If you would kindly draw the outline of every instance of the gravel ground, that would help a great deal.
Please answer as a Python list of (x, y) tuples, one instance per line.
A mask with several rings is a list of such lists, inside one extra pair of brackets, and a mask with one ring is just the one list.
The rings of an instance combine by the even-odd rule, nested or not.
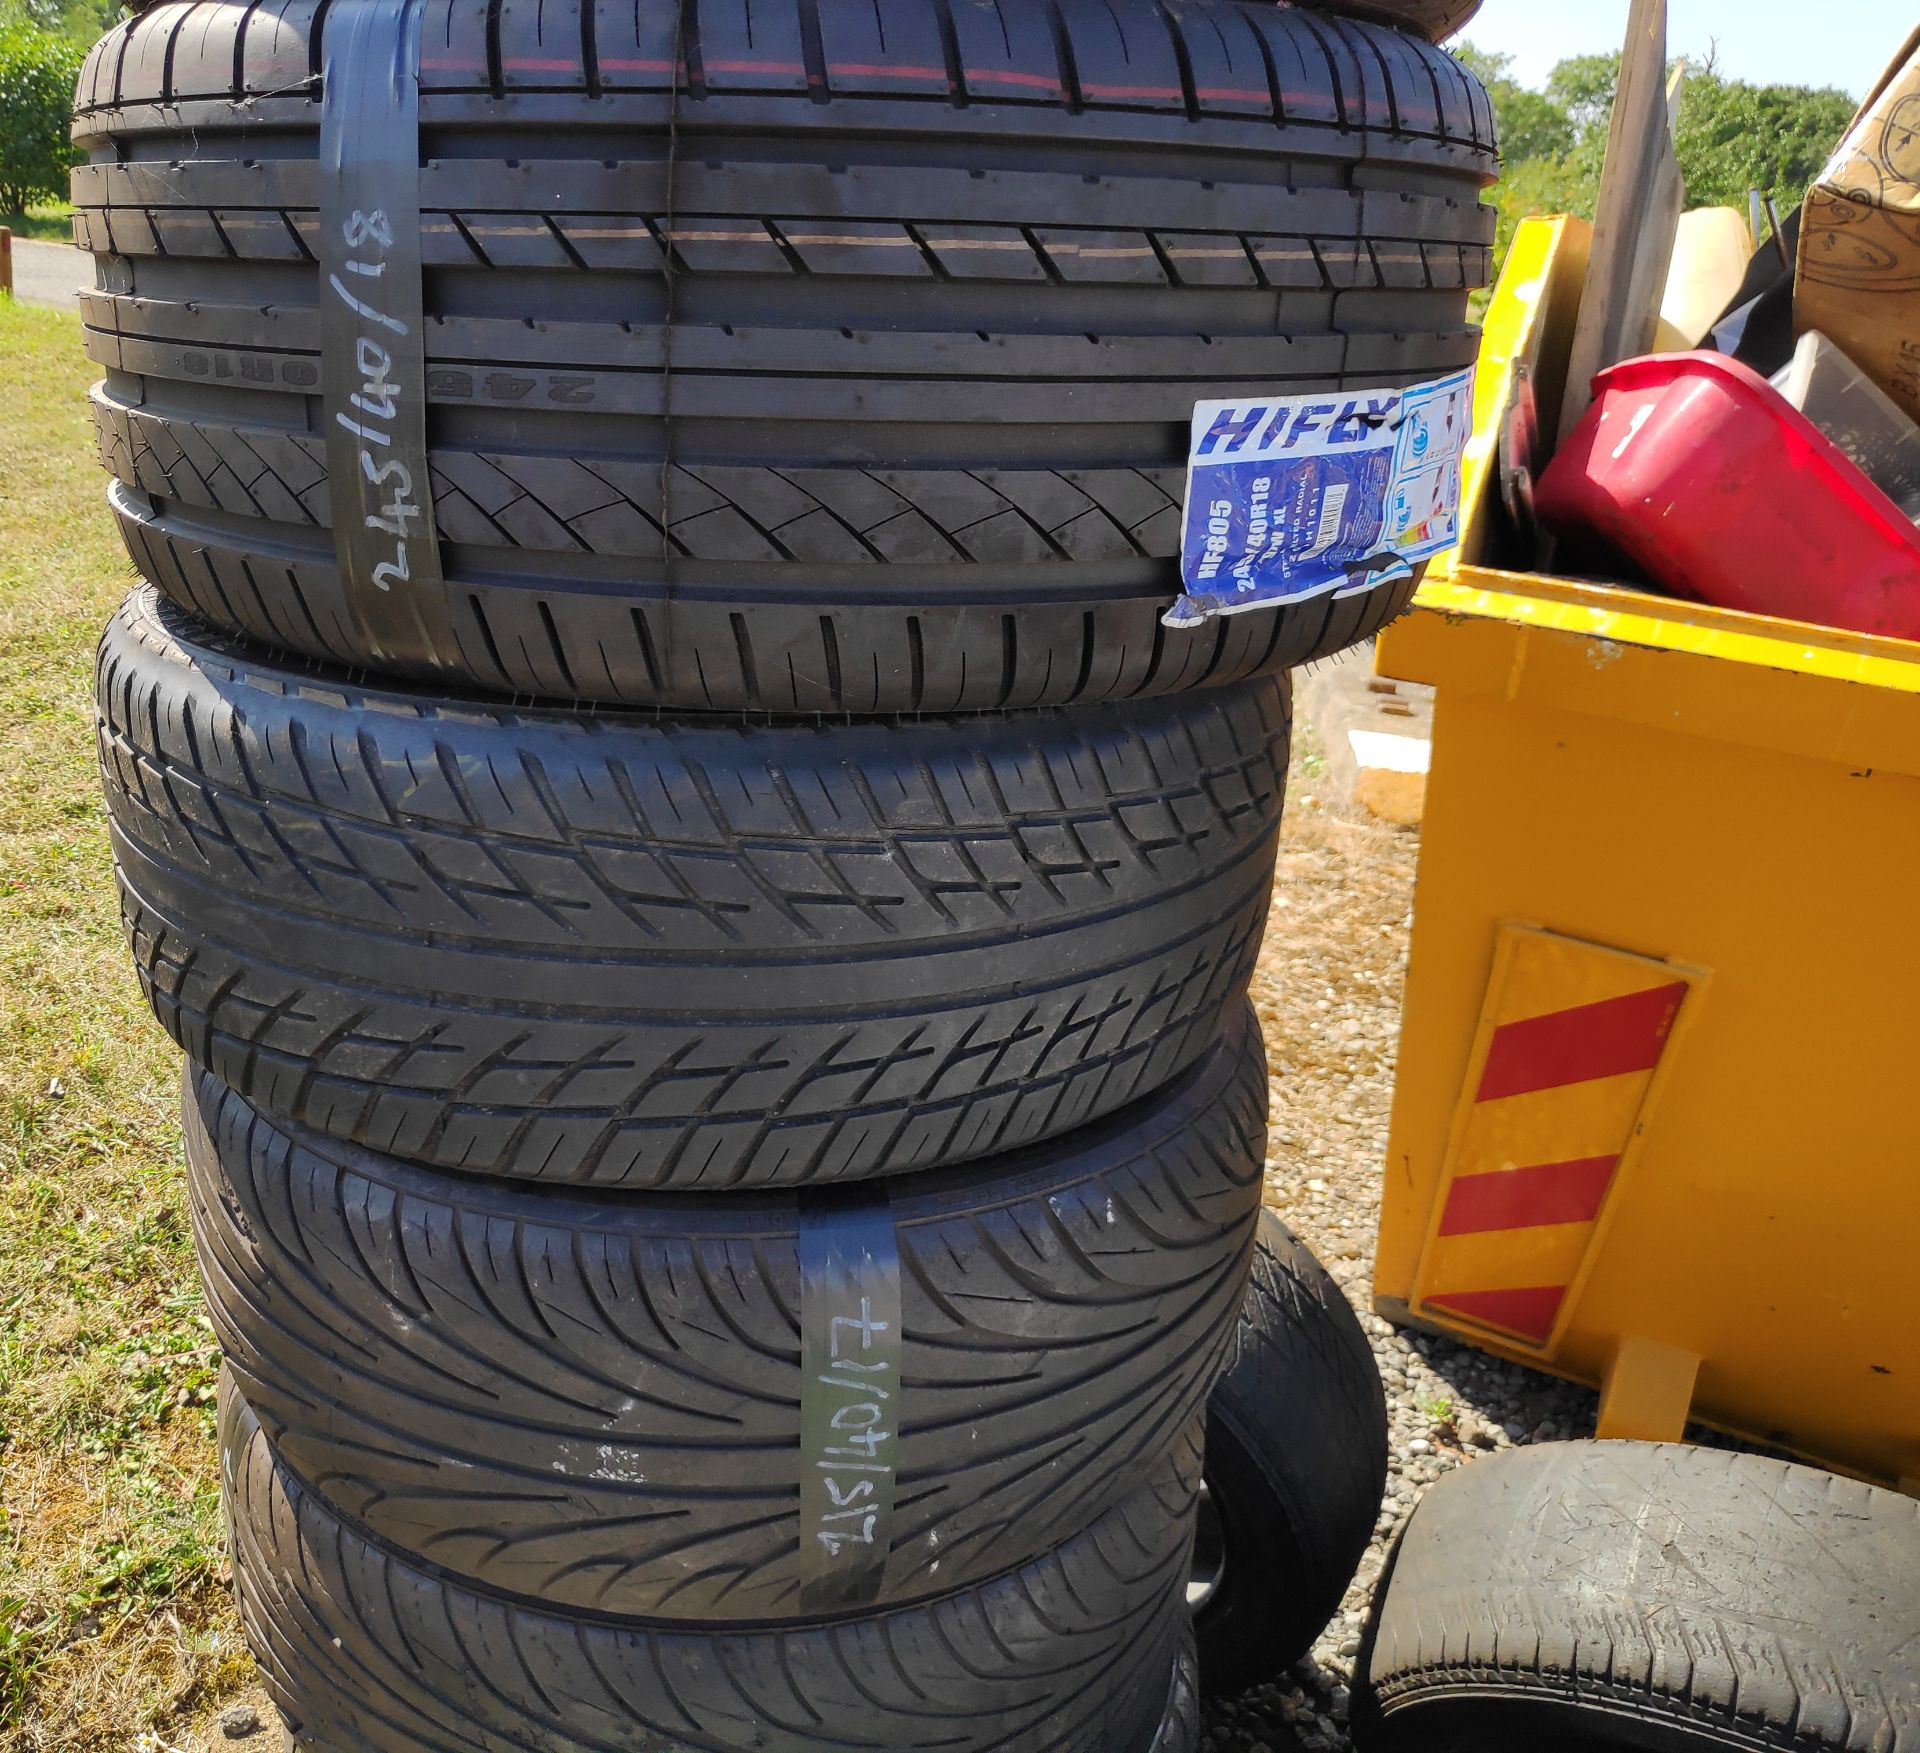
[(1432, 1482), (1483, 1454), (1527, 1442), (1592, 1434), (1596, 1395), (1439, 1338), (1398, 1330), (1371, 1313), (1372, 1271), (1419, 835), (1343, 814), (1315, 794), (1325, 777), (1309, 738), (1296, 756), (1275, 906), (1254, 990), (1270, 1055), (1272, 1109), (1266, 1202), (1322, 1258), (1360, 1312), (1386, 1385), (1393, 1448), (1387, 1495), (1369, 1551), (1341, 1612), (1312, 1652), (1284, 1681), (1206, 1706), (1207, 1746), (1268, 1753), (1350, 1749), (1345, 1718), (1354, 1657), (1388, 1542)]

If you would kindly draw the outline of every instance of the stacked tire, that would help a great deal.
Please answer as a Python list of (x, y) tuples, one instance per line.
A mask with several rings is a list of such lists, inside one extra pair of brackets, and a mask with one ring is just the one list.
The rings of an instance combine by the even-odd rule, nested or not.
[(1417, 383), (1471, 361), (1466, 292), (1487, 278), (1492, 117), (1473, 80), (1415, 34), (1246, 0), (1038, 5), (697, 0), (676, 7), (432, 0), (419, 9), (419, 185), (431, 492), (446, 610), (441, 643), (397, 657), (368, 634), (364, 583), (337, 556), (322, 400), (319, 107), (326, 40), (370, 0), (185, 0), (147, 9), (96, 47), (78, 89), (75, 231), (99, 264), (85, 314), (109, 496), (146, 582), (107, 628), (98, 674), (99, 746), (128, 937), (154, 1011), (187, 1053), (186, 1150), (200, 1265), (228, 1363), (221, 1442), (247, 1633), (299, 1748), (983, 1749), (1175, 1753), (1198, 1736), (1188, 1585), (1209, 1398), (1241, 1335), (1263, 1168), (1267, 1068), (1245, 995), (1272, 879), (1291, 728), (1286, 668), (1368, 635), (1406, 600), (1393, 586), (1172, 631), (1187, 415), (1211, 395)]

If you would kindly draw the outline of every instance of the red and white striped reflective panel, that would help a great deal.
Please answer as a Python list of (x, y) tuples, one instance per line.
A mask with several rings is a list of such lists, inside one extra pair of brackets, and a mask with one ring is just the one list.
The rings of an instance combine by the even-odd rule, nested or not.
[(1437, 1320), (1492, 1328), (1532, 1346), (1549, 1347), (1631, 1145), (1656, 1075), (1698, 976), (1665, 963), (1527, 927), (1502, 927), (1475, 1055), (1458, 1114), (1416, 1283), (1415, 1307)]

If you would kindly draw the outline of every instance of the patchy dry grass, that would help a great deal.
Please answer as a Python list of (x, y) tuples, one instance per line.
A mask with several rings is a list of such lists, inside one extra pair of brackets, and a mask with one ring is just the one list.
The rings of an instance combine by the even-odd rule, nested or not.
[(1267, 1201), (1363, 1304), (1368, 1296), (1397, 1049), (1419, 835), (1351, 813), (1328, 799), (1324, 760), (1312, 732), (1298, 723), (1288, 805), (1272, 912), (1251, 991), (1269, 1055), (1270, 1119)]
[(104, 506), (83, 394), (90, 374), (74, 317), (0, 303), (0, 853), (0, 1748), (6, 1753), (84, 1753), (135, 1748), (143, 1731), (169, 1742), (206, 1699), (248, 1678), (225, 1592), (210, 1418), (216, 1357), (195, 1284), (180, 1182), (175, 1055), (143, 1007), (118, 930), (101, 804), (93, 771), (89, 693), (96, 631), (131, 577)]

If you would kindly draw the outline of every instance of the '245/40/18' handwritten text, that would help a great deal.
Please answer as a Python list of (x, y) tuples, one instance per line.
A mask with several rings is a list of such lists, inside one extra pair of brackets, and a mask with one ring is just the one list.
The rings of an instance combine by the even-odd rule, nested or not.
[[(407, 389), (395, 379), (396, 362), (393, 352), (375, 333), (362, 330), (356, 340), (354, 361), (358, 384), (347, 399), (354, 412), (336, 410), (335, 421), (358, 441), (358, 468), (371, 489), (384, 494), (373, 509), (363, 511), (363, 527), (393, 538), (392, 555), (371, 568), (371, 582), (382, 591), (407, 582), (413, 575), (409, 546), (426, 528), (412, 469), (391, 452)], [(384, 210), (355, 210), (343, 227), (344, 242), (357, 253), (341, 263), (346, 275), (355, 277), (351, 286), (338, 269), (329, 275), (329, 289), (365, 324), (405, 339), (411, 325), (378, 304), (379, 283), (387, 268), (384, 254), (393, 244), (393, 228)]]

